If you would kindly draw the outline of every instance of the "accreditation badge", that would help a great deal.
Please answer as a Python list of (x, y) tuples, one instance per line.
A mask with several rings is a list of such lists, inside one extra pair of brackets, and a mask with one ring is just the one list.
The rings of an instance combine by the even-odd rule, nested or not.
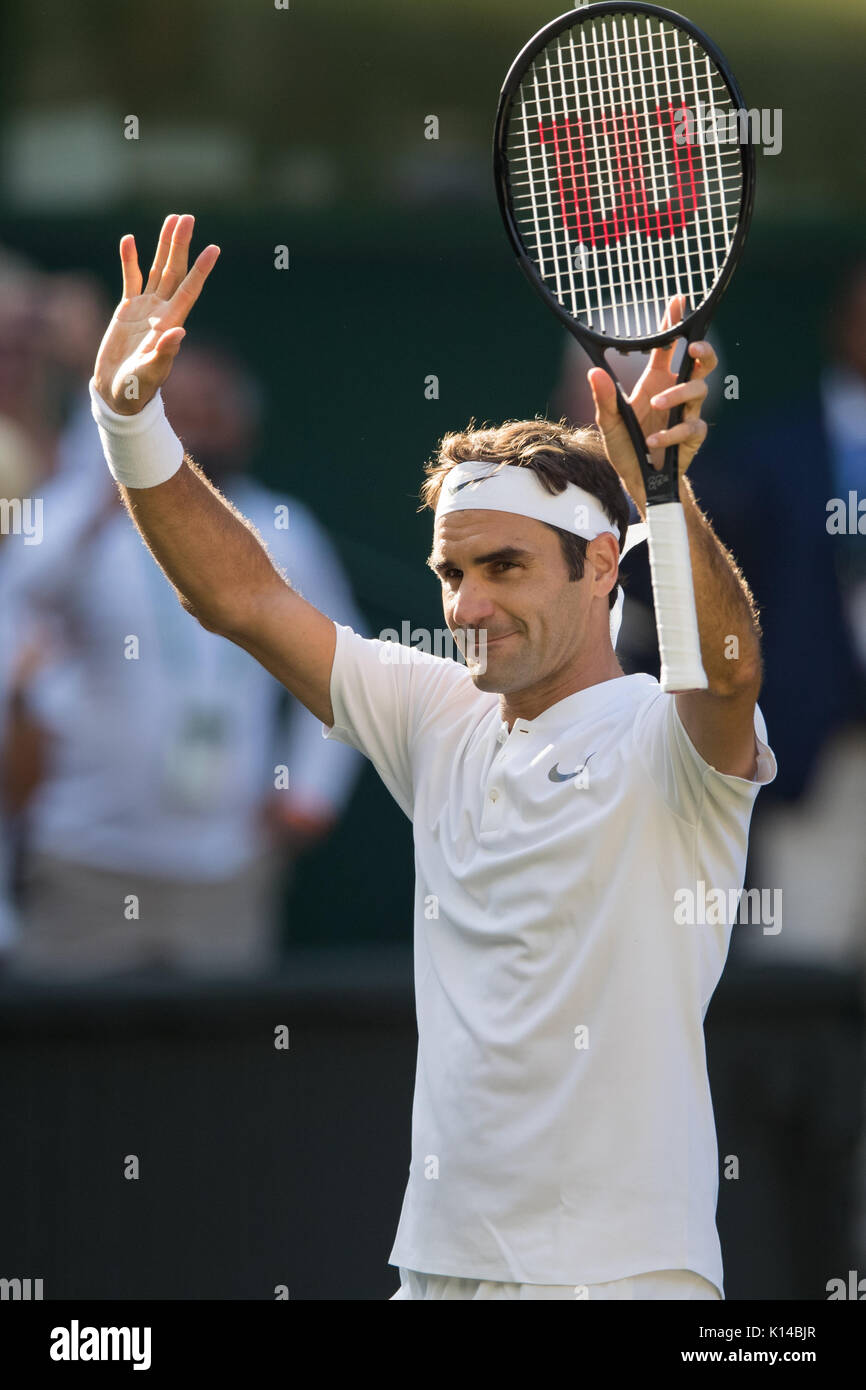
[(230, 756), (230, 721), (225, 711), (211, 706), (186, 707), (182, 712), (173, 738), (168, 740), (165, 749), (163, 775), (163, 799), (168, 809), (189, 813), (200, 812), (215, 805), (221, 800), (228, 783)]

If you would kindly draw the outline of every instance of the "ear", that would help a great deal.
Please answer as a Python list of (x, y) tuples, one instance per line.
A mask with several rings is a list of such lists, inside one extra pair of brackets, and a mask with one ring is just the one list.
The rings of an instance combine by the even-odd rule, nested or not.
[(605, 532), (587, 543), (587, 563), (593, 576), (593, 596), (607, 597), (618, 581), (619, 569), (619, 542), (611, 532)]

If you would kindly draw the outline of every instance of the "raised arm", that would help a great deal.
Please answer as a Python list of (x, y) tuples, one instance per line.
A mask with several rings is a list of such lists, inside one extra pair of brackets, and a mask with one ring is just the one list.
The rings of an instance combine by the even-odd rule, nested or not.
[(156, 255), (144, 290), (134, 238), (126, 235), (120, 243), (124, 293), (99, 348), (92, 383), (105, 448), (121, 492), (132, 519), (186, 609), (206, 628), (245, 648), (325, 724), (333, 724), (329, 685), (336, 641), (334, 623), (291, 588), (289, 580), (277, 570), (255, 528), (210, 484), (190, 457), (185, 455), (165, 420), (160, 399), (147, 413), (156, 417), (145, 433), (131, 438), (123, 432), (131, 426), (117, 416), (138, 416), (156, 397), (185, 336), (184, 323), (218, 257), (220, 248), (209, 245), (187, 271), (194, 217), (170, 215), (163, 224)]
[[(706, 377), (718, 363), (712, 345), (702, 341), (687, 348), (695, 361), (690, 381), (678, 385), (670, 366), (674, 345), (653, 351), (647, 368), (629, 399), (644, 431), (653, 464), (660, 467), (666, 446), (677, 443), (681, 498), (687, 526), (702, 658), (709, 682), (708, 690), (677, 693), (675, 697), (681, 721), (698, 752), (718, 771), (752, 779), (757, 762), (753, 712), (762, 681), (760, 630), (756, 608), (745, 578), (699, 508), (685, 473), (708, 431), (699, 409), (707, 394)], [(595, 398), (597, 423), (603, 434), (608, 455), (643, 517), (646, 511), (646, 496), (642, 477), (617, 404), (613, 384), (605, 371), (594, 367), (587, 375)], [(678, 404), (684, 406), (682, 423), (665, 429), (669, 410)]]

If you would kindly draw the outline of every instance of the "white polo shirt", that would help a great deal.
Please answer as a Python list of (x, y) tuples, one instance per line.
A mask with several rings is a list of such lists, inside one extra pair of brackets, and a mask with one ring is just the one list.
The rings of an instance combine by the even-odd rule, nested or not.
[(727, 957), (731, 925), (676, 925), (677, 890), (743, 886), (749, 821), (758, 788), (777, 774), (762, 715), (754, 714), (759, 758), (755, 781), (718, 773), (693, 749), (674, 702), (646, 673), (616, 678), (570, 695), (531, 720), (517, 719), (508, 734), (496, 694), (477, 691), (464, 665), (359, 635), (339, 623), (330, 691), (335, 721), (323, 734), (354, 746), (367, 756), (414, 827), (416, 876), (414, 950), (418, 1048), (409, 1179), (390, 1263), (427, 1273), (536, 1284), (595, 1284), (654, 1270), (691, 1269), (724, 1290), (717, 1226), (718, 1154), (704, 1048), (703, 1018)]

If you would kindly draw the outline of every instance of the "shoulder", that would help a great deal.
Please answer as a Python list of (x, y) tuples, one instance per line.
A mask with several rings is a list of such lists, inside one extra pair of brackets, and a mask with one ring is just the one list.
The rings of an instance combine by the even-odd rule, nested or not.
[(633, 727), (633, 756), (648, 774), (668, 807), (693, 825), (706, 815), (725, 810), (749, 813), (760, 788), (774, 780), (777, 770), (775, 757), (767, 741), (767, 728), (760, 706), (755, 702), (752, 715), (755, 742), (756, 766), (752, 778), (719, 771), (695, 747), (678, 712), (676, 695), (665, 693), (655, 681), (655, 689), (649, 689), (636, 710)]
[(477, 689), (466, 666), (452, 658), (402, 641), (396, 630), (384, 629), (379, 638), (363, 637), (347, 624), (335, 623), (336, 639), (334, 670), (343, 685), (368, 685), (372, 690), (399, 689), (411, 705), (416, 734), (426, 725), (448, 723), (459, 709), (485, 710), (496, 705), (499, 697)]

